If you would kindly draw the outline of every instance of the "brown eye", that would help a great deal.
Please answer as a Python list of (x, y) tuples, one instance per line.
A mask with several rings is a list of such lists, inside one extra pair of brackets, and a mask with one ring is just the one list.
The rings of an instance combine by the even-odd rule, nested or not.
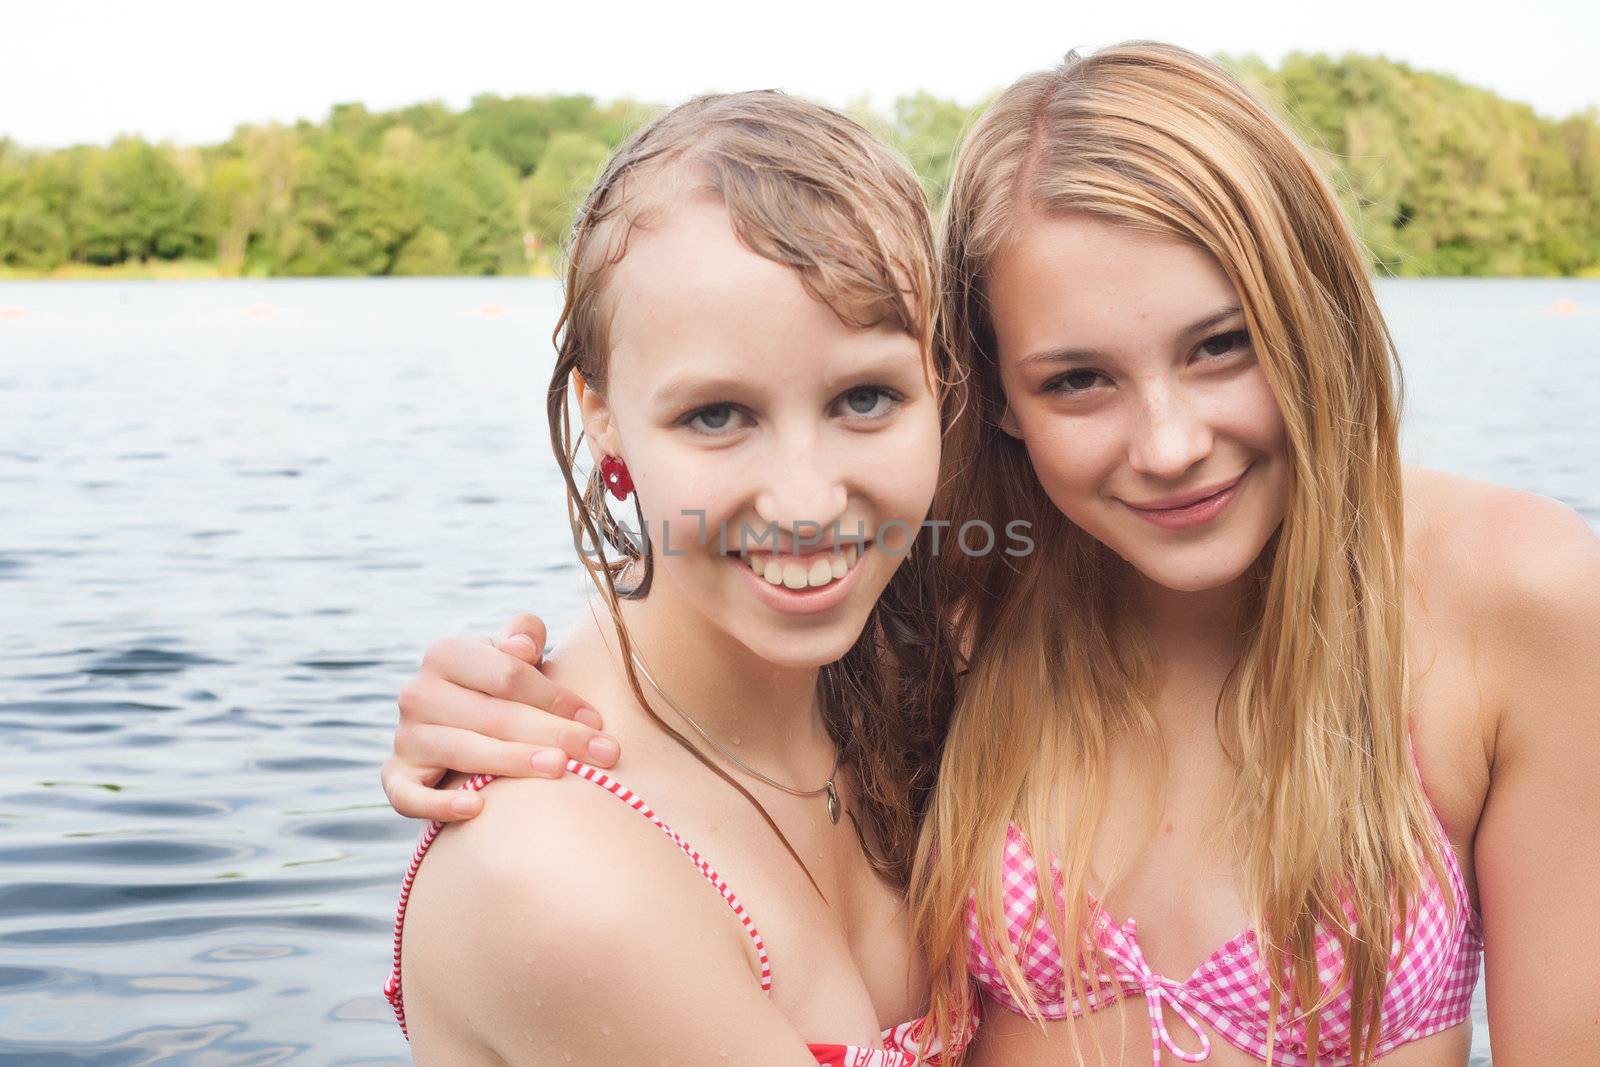
[(1206, 356), (1217, 357), (1226, 355), (1234, 351), (1249, 346), (1249, 336), (1247, 332), (1240, 330), (1217, 335), (1201, 343), (1201, 350)]
[(1045, 391), (1070, 395), (1089, 391), (1106, 378), (1101, 372), (1086, 368), (1078, 368), (1066, 372), (1051, 379), (1044, 386)]

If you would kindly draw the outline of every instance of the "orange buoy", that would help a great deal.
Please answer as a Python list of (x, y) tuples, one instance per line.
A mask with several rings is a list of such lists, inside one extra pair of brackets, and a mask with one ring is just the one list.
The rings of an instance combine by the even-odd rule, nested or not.
[(481, 317), (490, 318), (498, 318), (504, 316), (506, 312), (506, 308), (501, 304), (490, 302), (486, 302), (479, 307), (478, 313)]
[(251, 317), (258, 319), (265, 319), (273, 317), (276, 313), (276, 308), (272, 305), (264, 303), (259, 303), (246, 308), (246, 314)]
[(19, 320), (26, 317), (28, 313), (26, 309), (20, 306), (10, 305), (5, 306), (0, 306), (0, 319), (7, 320)]
[(1564, 317), (1576, 314), (1578, 307), (1577, 302), (1569, 298), (1562, 298), (1553, 302), (1550, 309), (1553, 314)]

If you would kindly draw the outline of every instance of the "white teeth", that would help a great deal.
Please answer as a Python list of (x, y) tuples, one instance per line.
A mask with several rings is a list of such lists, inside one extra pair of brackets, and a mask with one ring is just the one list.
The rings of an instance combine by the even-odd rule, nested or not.
[(846, 577), (859, 558), (862, 550), (859, 545), (849, 544), (831, 553), (812, 556), (809, 560), (773, 555), (751, 555), (744, 557), (752, 571), (774, 585), (782, 585), (791, 590), (801, 590), (821, 587)]

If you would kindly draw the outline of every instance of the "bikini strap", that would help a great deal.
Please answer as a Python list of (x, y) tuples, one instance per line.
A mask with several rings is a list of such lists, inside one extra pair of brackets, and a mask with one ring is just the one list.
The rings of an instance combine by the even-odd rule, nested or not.
[[(673, 830), (640, 798), (629, 789), (596, 768), (569, 758), (566, 770), (598, 786), (647, 819), (669, 837), (719, 893), (731, 909), (753, 942), (760, 966), (760, 983), (763, 993), (770, 994), (772, 984), (770, 959), (763, 939), (740, 900), (718, 873), (689, 843)], [(401, 964), (404, 922), (414, 881), (426, 853), (446, 824), (434, 820), (422, 833), (403, 879), (397, 903), (390, 972), (384, 986), (385, 997), (390, 1002), (403, 1033), (408, 1036), (404, 1005)], [(494, 780), (496, 775), (480, 774), (461, 782), (460, 789), (477, 792)]]
[(770, 994), (772, 982), (770, 961), (764, 941), (745, 908), (733, 891), (707, 860), (690, 844), (657, 815), (646, 803), (628, 788), (598, 769), (570, 758), (566, 768), (574, 774), (600, 787), (647, 819), (670, 838), (719, 893), (734, 913), (754, 944), (760, 967), (760, 983), (763, 992)]

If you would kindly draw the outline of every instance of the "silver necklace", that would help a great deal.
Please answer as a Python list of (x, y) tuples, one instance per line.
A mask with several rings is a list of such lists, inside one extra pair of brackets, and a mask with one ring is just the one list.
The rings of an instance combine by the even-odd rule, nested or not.
[(791, 795), (803, 798), (823, 796), (831, 822), (837, 825), (842, 809), (834, 781), (841, 764), (838, 757), (823, 786), (809, 790), (799, 790), (773, 779), (746, 763), (723, 746), (672, 698), (655, 679), (638, 653), (634, 651), (631, 656), (634, 666), (664, 701), (693, 728), (696, 733), (720, 755), (755, 779)]

